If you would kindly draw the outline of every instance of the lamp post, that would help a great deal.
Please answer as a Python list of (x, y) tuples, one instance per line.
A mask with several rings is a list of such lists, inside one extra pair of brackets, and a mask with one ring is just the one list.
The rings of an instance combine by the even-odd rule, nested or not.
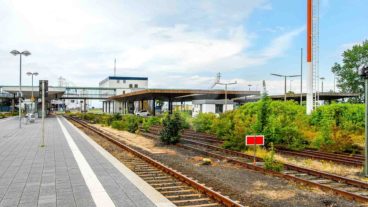
[(271, 73), (271, 75), (279, 77), (283, 77), (284, 79), (284, 101), (286, 101), (287, 88), (286, 83), (287, 85), (287, 77), (299, 77), (302, 75), (284, 75)]
[(290, 93), (292, 90), (292, 84), (293, 80), (290, 79), (289, 88)]
[(326, 79), (323, 77), (320, 78), (321, 82), (321, 91), (323, 94), (324, 88), (323, 81)]
[(14, 56), (19, 55), (20, 57), (20, 65), (19, 82), (19, 98), (18, 96), (19, 100), (19, 128), (21, 128), (21, 99), (22, 90), (21, 86), (22, 82), (22, 55), (28, 56), (32, 54), (30, 52), (26, 50), (22, 52), (20, 52), (16, 50), (12, 50), (10, 53), (14, 55)]
[(250, 84), (248, 86), (249, 88), (249, 92), (250, 90), (252, 85)]
[(364, 170), (363, 172), (365, 177), (368, 177), (368, 65), (362, 65), (359, 69), (359, 71), (358, 72), (361, 77), (364, 78), (365, 82), (365, 97), (364, 95), (365, 101), (365, 154)]
[(237, 81), (229, 83), (221, 83), (220, 81), (221, 75), (222, 74), (218, 73), (217, 78), (213, 86), (215, 86), (217, 84), (221, 85), (225, 85), (225, 100), (224, 105), (225, 103), (225, 108), (224, 112), (228, 111), (227, 110), (227, 86), (230, 85), (237, 84)]
[(33, 81), (33, 77), (38, 75), (40, 73), (36, 72), (28, 72), (26, 73), (27, 75), (32, 77), (32, 91), (31, 95), (32, 107), (32, 112), (34, 112), (34, 106), (33, 108), (34, 100), (35, 100), (34, 97), (34, 92)]

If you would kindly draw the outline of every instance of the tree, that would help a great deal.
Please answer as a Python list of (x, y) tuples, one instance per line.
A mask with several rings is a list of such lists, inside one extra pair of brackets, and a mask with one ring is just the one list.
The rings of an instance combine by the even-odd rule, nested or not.
[(335, 63), (331, 69), (338, 79), (337, 82), (337, 86), (342, 92), (347, 93), (358, 93), (359, 97), (350, 99), (351, 102), (362, 102), (364, 99), (364, 80), (359, 77), (358, 72), (358, 68), (362, 65), (368, 63), (368, 39), (361, 44), (354, 45), (351, 49), (346, 50), (342, 55), (343, 56), (343, 60), (341, 64)]

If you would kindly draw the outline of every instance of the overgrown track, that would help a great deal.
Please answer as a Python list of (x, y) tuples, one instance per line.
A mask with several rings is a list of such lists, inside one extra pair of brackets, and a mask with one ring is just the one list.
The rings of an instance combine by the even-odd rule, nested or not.
[(153, 187), (176, 205), (178, 206), (203, 207), (215, 207), (219, 206), (242, 207), (239, 203), (234, 201), (227, 197), (220, 194), (190, 178), (154, 160), (146, 155), (141, 153), (115, 138), (115, 135), (99, 129), (90, 125), (86, 122), (72, 117), (65, 117), (81, 126), (97, 134), (101, 137), (106, 139), (119, 147), (123, 150), (128, 152), (131, 156), (124, 156), (121, 161), (129, 168)]
[[(280, 177), (310, 186), (317, 187), (325, 191), (330, 191), (345, 198), (362, 202), (368, 202), (368, 183), (350, 179), (339, 176), (318, 171), (287, 164), (284, 164), (284, 170), (282, 173), (267, 170), (261, 165), (252, 165), (253, 156), (235, 151), (220, 148), (218, 145), (203, 142), (203, 136), (199, 142), (192, 136), (189, 140), (185, 134), (181, 139), (181, 143), (176, 146), (178, 146), (209, 156), (236, 164), (244, 167), (250, 169), (275, 176)], [(143, 132), (142, 134), (148, 137), (157, 139), (160, 128), (154, 127), (147, 133)], [(262, 158), (257, 158), (257, 162), (262, 162)]]
[[(294, 151), (292, 150), (278, 148), (277, 151), (279, 153), (292, 156), (296, 156), (329, 161), (340, 164), (358, 167), (363, 167), (364, 157), (361, 155), (353, 155), (337, 153), (330, 153), (313, 150)], [(224, 143), (213, 135), (203, 133), (199, 133), (192, 130), (184, 130), (182, 137), (188, 139), (192, 139), (209, 143), (217, 145), (223, 144)], [(159, 130), (159, 127), (155, 126), (150, 130)]]
[(321, 151), (310, 150), (296, 151), (284, 149), (277, 149), (277, 152), (282, 154), (295, 156), (311, 158), (321, 160), (325, 160), (330, 161), (341, 164), (354, 166), (358, 167), (362, 167), (363, 165), (364, 159), (362, 156), (356, 155), (339, 154), (335, 153), (319, 152)]

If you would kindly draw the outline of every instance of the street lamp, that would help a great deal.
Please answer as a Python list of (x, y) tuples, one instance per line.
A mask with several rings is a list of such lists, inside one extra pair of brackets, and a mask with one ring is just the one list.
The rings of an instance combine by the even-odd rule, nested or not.
[(365, 123), (365, 155), (364, 172), (364, 176), (367, 177), (368, 177), (368, 65), (362, 65), (359, 69), (358, 73), (363, 79), (364, 77), (365, 83)]
[(323, 77), (320, 78), (321, 82), (321, 88), (322, 86), (321, 92), (323, 93), (324, 86), (323, 83), (323, 81), (326, 79)]
[(28, 56), (32, 54), (30, 52), (26, 50), (22, 52), (20, 52), (16, 50), (12, 50), (10, 53), (14, 55), (14, 56), (19, 55), (20, 57), (20, 65), (19, 82), (19, 128), (21, 128), (21, 102), (22, 90), (21, 86), (22, 82), (22, 55)]
[(224, 102), (225, 106), (225, 113), (227, 110), (227, 86), (230, 85), (237, 84), (237, 81), (230, 83), (221, 83), (220, 81), (221, 75), (222, 74), (218, 73), (217, 78), (213, 86), (215, 86), (217, 84), (221, 85), (225, 85), (225, 104)]
[(250, 90), (252, 85), (250, 84), (248, 86), (249, 88), (249, 92)]
[(271, 73), (271, 75), (279, 77), (283, 77), (284, 79), (284, 101), (286, 101), (286, 96), (287, 90), (286, 86), (287, 87), (286, 85), (287, 81), (287, 77), (299, 77), (302, 75), (283, 75)]
[(33, 81), (33, 77), (38, 75), (40, 73), (36, 72), (28, 72), (26, 73), (27, 75), (32, 77), (32, 93), (31, 97), (32, 105), (32, 112), (34, 112), (34, 106), (33, 108), (34, 100), (35, 100), (34, 97), (34, 92)]

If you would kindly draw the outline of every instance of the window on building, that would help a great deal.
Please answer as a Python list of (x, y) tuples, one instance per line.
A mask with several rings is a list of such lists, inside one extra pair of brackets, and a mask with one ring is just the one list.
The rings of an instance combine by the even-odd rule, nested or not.
[(129, 88), (133, 88), (133, 84), (129, 84)]
[(126, 80), (123, 80), (124, 85), (126, 82)]
[(223, 105), (221, 104), (215, 104), (215, 113), (219, 113), (217, 114), (222, 113), (223, 113)]
[(135, 84), (134, 87), (137, 88), (138, 88), (138, 84)]
[(120, 83), (120, 80), (117, 80), (117, 83)]

